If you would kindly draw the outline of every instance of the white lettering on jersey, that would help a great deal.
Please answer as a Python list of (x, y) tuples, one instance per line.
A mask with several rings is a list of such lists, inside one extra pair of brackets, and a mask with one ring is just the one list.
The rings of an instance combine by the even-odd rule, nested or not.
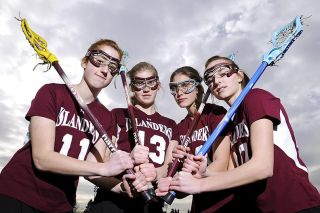
[[(73, 136), (69, 134), (65, 134), (67, 135), (64, 135), (62, 140), (63, 144), (59, 153), (64, 155), (67, 156), (70, 149), (73, 137)], [(84, 160), (86, 154), (89, 147), (89, 145), (90, 141), (86, 138), (83, 138), (80, 142), (81, 150), (78, 157), (79, 160)]]
[(141, 120), (140, 124), (136, 118), (137, 127), (138, 126), (139, 128), (139, 126), (152, 129), (158, 131), (162, 132), (163, 133), (167, 136), (170, 141), (172, 137), (172, 128), (168, 128), (168, 127), (162, 124), (155, 123), (151, 121), (147, 121)]
[[(161, 165), (164, 161), (165, 157), (166, 140), (162, 137), (157, 135), (153, 135), (150, 139), (150, 144), (156, 145), (156, 150), (159, 152), (149, 152), (149, 156), (152, 161)], [(145, 141), (145, 131), (143, 131), (139, 130), (139, 137), (141, 140), (142, 145), (144, 145)]]
[[(195, 131), (192, 133), (192, 141), (206, 141), (208, 137), (209, 133), (209, 129), (208, 126), (205, 126), (197, 130), (193, 130)], [(180, 135), (180, 141), (183, 142), (186, 136), (187, 135)]]
[(87, 132), (91, 134), (93, 136), (92, 141), (94, 143), (98, 140), (99, 136), (99, 134), (97, 130), (95, 130), (94, 125), (88, 120), (79, 116), (80, 115), (74, 114), (71, 116), (67, 116), (71, 113), (62, 107), (61, 107), (58, 115), (57, 118), (56, 126), (67, 126), (76, 129), (83, 132)]
[(249, 138), (249, 131), (247, 125), (246, 125), (243, 120), (242, 122), (236, 125), (234, 130), (231, 136), (231, 144), (232, 156), (237, 166), (241, 165), (249, 160), (249, 152), (248, 148)]

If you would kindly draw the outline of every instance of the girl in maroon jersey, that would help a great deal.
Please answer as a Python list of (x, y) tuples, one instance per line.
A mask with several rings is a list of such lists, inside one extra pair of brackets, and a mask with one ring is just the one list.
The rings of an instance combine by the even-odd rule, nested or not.
[[(202, 101), (204, 91), (201, 84), (202, 80), (197, 70), (189, 66), (185, 66), (180, 68), (179, 68), (172, 73), (169, 86), (172, 94), (179, 107), (186, 109), (188, 114), (186, 116), (178, 125), (179, 142), (183, 142), (187, 132), (193, 123), (193, 119)], [(199, 121), (191, 136), (191, 144), (186, 148), (181, 145), (175, 147), (173, 153), (173, 158), (183, 158), (187, 156), (187, 152), (194, 155), (203, 145), (209, 135), (214, 129), (223, 117), (226, 111), (224, 108), (215, 104), (211, 104), (207, 103), (204, 108)], [(193, 196), (192, 208), (192, 212), (200, 212), (205, 211), (212, 212), (229, 201), (232, 197), (231, 193), (226, 191), (221, 193), (205, 193)], [(210, 165), (210, 170), (215, 171), (222, 171), (227, 169), (229, 161), (229, 155), (224, 153), (229, 152), (229, 146), (230, 142), (228, 137), (220, 137), (218, 141), (209, 154), (210, 161), (214, 161)], [(158, 184), (157, 195), (165, 195), (169, 186), (171, 178), (169, 177), (160, 180)], [(187, 157), (186, 162), (191, 161)], [(190, 167), (187, 171), (191, 172)], [(160, 192), (163, 190), (164, 193)]]
[[(292, 128), (285, 110), (279, 99), (263, 89), (252, 89), (247, 95), (241, 104), (232, 120), (233, 128), (231, 136), (231, 151), (234, 168), (226, 172), (214, 173), (202, 175), (203, 178), (195, 177), (188, 173), (182, 172), (175, 176), (171, 184), (170, 189), (186, 192), (193, 194), (202, 192), (215, 191), (229, 188), (238, 187), (235, 191), (235, 198), (233, 204), (236, 209), (258, 207), (256, 211), (267, 212), (320, 212), (320, 196), (318, 191), (309, 181), (307, 169), (299, 155), (298, 150)], [(206, 63), (204, 77), (205, 82), (211, 90), (212, 94), (219, 99), (225, 101), (230, 107), (239, 95), (249, 79), (243, 71), (234, 62), (227, 58), (218, 56), (215, 56), (208, 59)], [(203, 165), (205, 165), (205, 158), (203, 158)]]
[[(140, 140), (144, 146), (136, 145), (133, 136), (133, 130), (127, 108), (117, 108), (112, 110), (113, 115), (117, 125), (118, 133), (116, 141), (117, 148), (129, 152), (133, 150), (132, 156), (136, 165), (135, 169), (139, 175), (141, 172), (145, 177), (146, 181), (153, 182), (160, 177), (165, 176), (168, 165), (172, 160), (171, 155), (173, 146), (177, 145), (177, 141), (172, 141), (173, 138), (176, 138), (175, 133), (176, 124), (173, 120), (163, 116), (156, 111), (155, 100), (160, 87), (158, 73), (154, 66), (146, 62), (139, 62), (126, 74), (130, 80), (130, 87), (132, 94), (131, 101), (134, 106), (134, 112)], [(130, 175), (124, 175), (125, 179), (118, 176), (113, 178), (113, 182), (108, 178), (104, 178), (108, 184), (101, 184), (102, 181), (97, 178), (90, 180), (100, 187), (98, 190), (93, 203), (90, 207), (89, 212), (141, 212), (162, 213), (163, 202), (159, 200), (147, 204), (137, 195), (131, 192), (128, 188), (128, 184), (125, 178), (135, 178)], [(135, 179), (132, 185), (136, 187), (142, 187), (144, 182), (141, 179), (137, 184)], [(141, 154), (146, 153), (147, 155)]]
[[(0, 208), (2, 212), (71, 212), (75, 204), (77, 184), (80, 176), (96, 175), (107, 176), (114, 176), (129, 168), (133, 168), (133, 163), (128, 153), (121, 151), (116, 151), (107, 162), (97, 162), (105, 152), (106, 146), (86, 114), (80, 108), (64, 84), (47, 84), (40, 89), (32, 102), (26, 118), (30, 123), (29, 129), (30, 133), (30, 140), (19, 150), (15, 154), (1, 172), (0, 177)], [(111, 112), (107, 109), (97, 100), (97, 96), (103, 88), (107, 87), (118, 72), (122, 51), (113, 40), (101, 39), (91, 45), (81, 63), (84, 72), (81, 82), (73, 86), (111, 137), (114, 133), (112, 122)], [(90, 149), (94, 151), (92, 161), (83, 161)]]

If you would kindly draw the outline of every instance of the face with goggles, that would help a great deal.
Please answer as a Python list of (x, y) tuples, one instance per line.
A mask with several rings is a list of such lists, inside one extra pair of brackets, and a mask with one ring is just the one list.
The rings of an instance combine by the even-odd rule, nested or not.
[(235, 65), (227, 61), (222, 59), (217, 59), (219, 60), (215, 60), (208, 64), (207, 69), (204, 74), (204, 80), (206, 84), (211, 89), (211, 93), (219, 100), (225, 100), (230, 106), (242, 90), (243, 72)]
[(130, 87), (134, 97), (135, 103), (136, 101), (135, 105), (139, 105), (145, 108), (153, 106), (155, 102), (156, 96), (160, 86), (160, 83), (156, 74), (151, 71), (147, 69), (143, 69), (137, 72), (136, 71), (135, 75), (131, 78)]
[(216, 82), (215, 82), (217, 78), (229, 77), (234, 73), (238, 72), (239, 68), (235, 65), (229, 63), (225, 63), (219, 63), (210, 67), (204, 71), (204, 81), (207, 86), (216, 86)]
[(198, 91), (197, 87), (200, 83), (186, 75), (181, 73), (177, 73), (172, 79), (172, 82), (169, 83), (170, 91), (178, 105), (182, 108), (186, 108), (190, 107), (195, 104), (197, 97)]
[(150, 90), (154, 90), (158, 89), (159, 82), (158, 80), (158, 76), (151, 76), (146, 78), (136, 77), (131, 80), (131, 86), (132, 90), (136, 91), (140, 91), (145, 89), (147, 86)]
[(194, 91), (199, 84), (199, 82), (197, 82), (193, 79), (188, 79), (186, 80), (185, 80), (177, 82), (170, 82), (169, 85), (171, 94), (174, 96), (180, 91), (185, 94), (188, 94)]
[(118, 74), (119, 73), (120, 65), (120, 60), (111, 56), (102, 50), (90, 50), (92, 51), (88, 51), (86, 55), (88, 58), (91, 64), (95, 66), (96, 67), (107, 67), (111, 75), (114, 76)]

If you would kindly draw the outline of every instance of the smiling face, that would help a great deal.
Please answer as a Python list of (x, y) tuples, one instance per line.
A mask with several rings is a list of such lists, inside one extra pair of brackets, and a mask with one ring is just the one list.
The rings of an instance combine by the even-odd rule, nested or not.
[(104, 45), (102, 45), (96, 50), (104, 53), (114, 59), (116, 60), (114, 61), (106, 60), (105, 63), (108, 63), (104, 66), (97, 66), (97, 64), (92, 63), (89, 59), (87, 62), (83, 61), (81, 65), (84, 69), (84, 75), (83, 77), (86, 82), (91, 89), (96, 90), (100, 90), (105, 87), (109, 85), (113, 78), (112, 71), (111, 69), (110, 71), (111, 66), (108, 66), (110, 62), (115, 63), (117, 63), (116, 59), (120, 61), (120, 56), (117, 50), (110, 46)]
[[(173, 77), (171, 82), (173, 85), (177, 85), (176, 89), (175, 90), (175, 94), (173, 94), (175, 100), (179, 106), (179, 107), (184, 108), (190, 108), (195, 102), (197, 98), (197, 96), (198, 90), (196, 86), (192, 84), (190, 77), (181, 73), (179, 73), (174, 76)], [(194, 88), (191, 92), (190, 88), (192, 87)], [(184, 91), (188, 91), (187, 93)]]
[[(226, 60), (222, 59), (212, 61), (207, 65), (205, 75), (206, 76), (208, 77), (205, 80), (213, 95), (220, 100), (226, 101), (229, 105), (233, 105), (232, 104), (241, 92), (242, 90), (241, 83), (243, 79), (243, 73), (241, 70), (237, 71), (232, 69), (235, 69), (230, 66), (223, 66), (231, 63)], [(208, 75), (208, 71), (209, 71), (216, 66), (219, 69), (217, 73), (212, 73), (212, 75)]]

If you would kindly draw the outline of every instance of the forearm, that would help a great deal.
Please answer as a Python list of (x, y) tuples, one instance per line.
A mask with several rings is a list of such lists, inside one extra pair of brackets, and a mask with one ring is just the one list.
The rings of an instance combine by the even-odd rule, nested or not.
[(70, 175), (88, 176), (93, 175), (100, 175), (102, 174), (102, 170), (104, 165), (102, 163), (98, 163), (86, 161), (83, 161), (70, 157), (57, 153), (58, 152), (48, 151), (50, 152), (43, 153), (39, 155), (40, 154), (34, 154), (33, 156), (33, 160), (36, 167), (38, 169), (42, 171), (46, 171), (56, 173)]
[(163, 166), (156, 168), (156, 171), (157, 175), (156, 180), (157, 180), (163, 177), (167, 177), (168, 165), (163, 165)]
[(215, 191), (231, 188), (255, 182), (269, 177), (269, 175), (263, 171), (266, 171), (262, 168), (255, 165), (250, 161), (246, 163), (237, 168), (228, 171), (216, 172), (210, 172), (208, 177), (199, 180), (201, 181), (200, 188), (200, 192), (204, 192)]
[(86, 179), (100, 188), (101, 188), (108, 191), (112, 191), (118, 193), (126, 193), (126, 192), (123, 186), (122, 180), (119, 179), (115, 177), (110, 177), (92, 176), (88, 176), (84, 178)]

